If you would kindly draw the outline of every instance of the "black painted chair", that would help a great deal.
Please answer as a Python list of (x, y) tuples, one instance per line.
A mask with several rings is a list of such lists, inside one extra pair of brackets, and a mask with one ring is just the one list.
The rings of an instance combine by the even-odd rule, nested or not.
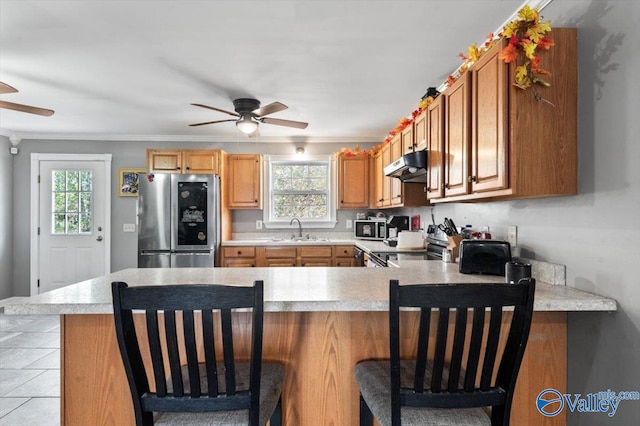
[[(535, 287), (535, 279), (524, 279), (515, 285), (500, 284), (414, 285), (400, 286), (397, 280), (390, 281), (390, 360), (360, 361), (355, 368), (355, 375), (360, 391), (360, 425), (371, 425), (374, 416), (382, 426), (435, 425), (508, 425), (513, 395), (531, 324)], [(417, 345), (410, 359), (400, 359), (400, 307), (420, 308)], [(503, 316), (503, 310), (512, 310), (507, 342), (499, 345), (502, 323), (511, 313)], [(434, 320), (434, 332), (430, 339), (432, 308)], [(501, 348), (504, 355), (498, 357)]]
[[(130, 286), (122, 282), (112, 282), (114, 314), (117, 338), (132, 396), (137, 426), (156, 425), (264, 425), (270, 419), (273, 426), (281, 424), (281, 395), (285, 368), (279, 363), (262, 361), (263, 317), (263, 281), (256, 281), (252, 287), (195, 284), (158, 286)], [(251, 361), (238, 361), (234, 359), (232, 313), (236, 309), (251, 310)], [(138, 338), (147, 342), (152, 366), (146, 371)], [(133, 318), (139, 313), (146, 317), (137, 334)], [(154, 377), (155, 391), (150, 390), (148, 377)], [(181, 356), (186, 361), (186, 365), (181, 365)]]

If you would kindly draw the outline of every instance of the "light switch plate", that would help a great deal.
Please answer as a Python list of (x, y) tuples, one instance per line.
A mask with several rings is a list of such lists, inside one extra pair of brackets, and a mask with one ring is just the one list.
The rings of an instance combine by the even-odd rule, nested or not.
[(127, 233), (131, 233), (136, 232), (136, 225), (134, 224), (123, 224), (123, 232)]
[(508, 241), (512, 247), (516, 247), (517, 245), (517, 226), (508, 226)]
[(260, 230), (261, 229), (263, 228), (263, 222), (260, 220), (256, 220), (256, 229)]
[(348, 229), (352, 229), (353, 225), (353, 221), (351, 219), (347, 219), (346, 222), (346, 228)]

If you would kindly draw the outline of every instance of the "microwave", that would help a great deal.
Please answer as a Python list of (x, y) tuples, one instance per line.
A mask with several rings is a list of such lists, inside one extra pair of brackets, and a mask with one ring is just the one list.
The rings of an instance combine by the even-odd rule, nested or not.
[(384, 240), (386, 237), (386, 218), (381, 220), (354, 220), (354, 236), (356, 239), (377, 240)]

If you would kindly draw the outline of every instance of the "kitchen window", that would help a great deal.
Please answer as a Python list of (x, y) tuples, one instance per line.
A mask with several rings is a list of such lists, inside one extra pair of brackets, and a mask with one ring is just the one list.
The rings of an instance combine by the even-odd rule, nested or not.
[(282, 228), (297, 227), (296, 223), (291, 227), (290, 222), (294, 217), (300, 219), (304, 228), (333, 228), (336, 223), (334, 184), (335, 180), (334, 161), (332, 156), (306, 156), (302, 158), (286, 156), (265, 156), (265, 205), (263, 222), (266, 228)]

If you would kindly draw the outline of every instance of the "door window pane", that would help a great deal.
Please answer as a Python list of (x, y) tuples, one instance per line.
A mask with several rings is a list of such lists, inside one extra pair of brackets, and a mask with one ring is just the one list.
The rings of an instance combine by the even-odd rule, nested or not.
[(92, 220), (93, 202), (92, 192), (93, 186), (92, 182), (93, 178), (91, 171), (77, 170), (54, 170), (52, 173), (52, 224), (51, 228), (53, 234), (92, 234)]

